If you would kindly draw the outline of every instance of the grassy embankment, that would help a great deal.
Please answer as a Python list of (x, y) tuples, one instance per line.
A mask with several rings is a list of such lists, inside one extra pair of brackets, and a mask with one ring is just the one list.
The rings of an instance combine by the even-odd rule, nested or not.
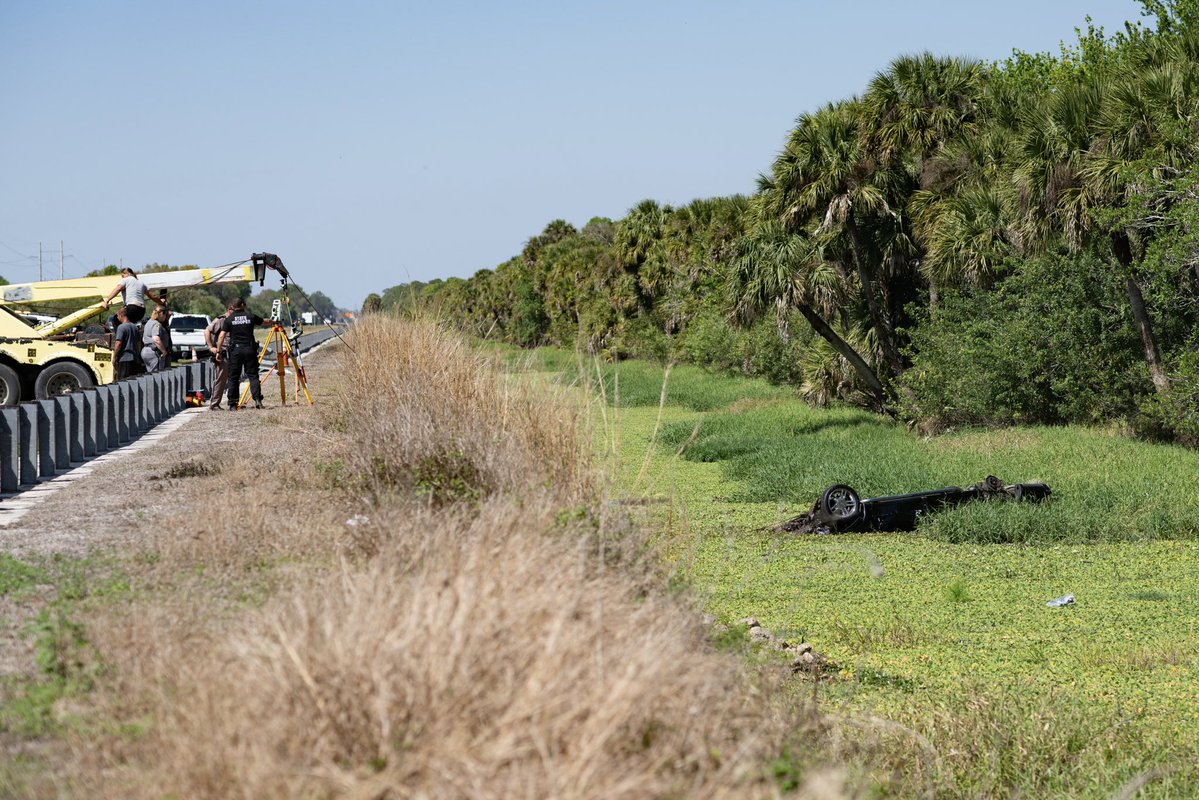
[[(509, 379), (461, 339), (429, 326), (373, 318), (358, 326), (335, 367), (310, 371), (319, 405), (220, 418), (207, 414), (189, 425), (211, 425), (210, 443), (185, 454), (161, 449), (141, 486), (163, 485), (171, 499), (136, 514), (126, 542), (83, 559), (0, 560), (0, 597), (9, 611), (37, 621), (25, 631), (28, 664), (6, 660), (0, 692), (0, 796), (31, 798), (255, 798), (759, 797), (775, 791), (769, 765), (810, 716), (781, 709), (741, 657), (712, 650), (699, 609), (667, 586), (627, 518), (605, 503), (578, 404)], [(211, 525), (214, 508), (242, 509), (227, 525)]]
[[(664, 370), (642, 362), (603, 367), (608, 451), (616, 456), (622, 490), (629, 496), (664, 501), (653, 514), (685, 543), (672, 551), (678, 570), (706, 595), (709, 608), (728, 623), (753, 614), (774, 631), (811, 642), (835, 663), (831, 679), (818, 687), (824, 710), (897, 721), (893, 744), (856, 756), (875, 772), (908, 746), (912, 759), (897, 770), (928, 769), (943, 796), (1111, 796), (1142, 781), (1149, 797), (1189, 797), (1199, 793), (1196, 759), (1199, 713), (1199, 452), (1137, 442), (1107, 431), (1055, 428), (966, 431), (925, 441), (890, 420), (851, 409), (813, 409), (764, 383), (675, 368), (667, 383), (665, 407), (659, 409)], [(865, 497), (977, 482), (990, 473), (1010, 481), (1045, 480), (1056, 494), (1046, 505), (976, 504), (937, 514), (913, 534), (861, 534), (818, 537), (772, 533), (767, 527), (805, 510), (830, 483), (850, 483)], [(534, 366), (577, 383), (580, 370), (573, 354), (545, 349)], [(1045, 602), (1070, 591), (1078, 597), (1075, 607), (1048, 609)], [(596, 364), (585, 364), (582, 378), (599, 391)]]

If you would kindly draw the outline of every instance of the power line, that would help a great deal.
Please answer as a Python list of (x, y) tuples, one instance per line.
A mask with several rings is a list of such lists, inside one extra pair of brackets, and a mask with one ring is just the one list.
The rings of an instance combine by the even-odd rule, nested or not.
[(22, 253), (11, 246), (4, 242), (0, 241), (0, 245), (1, 245), (12, 252), (24, 258), (31, 259), (33, 258), (33, 256)]

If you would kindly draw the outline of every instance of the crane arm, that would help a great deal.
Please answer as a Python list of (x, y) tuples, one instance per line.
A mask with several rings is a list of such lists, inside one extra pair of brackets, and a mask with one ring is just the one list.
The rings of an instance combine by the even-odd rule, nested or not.
[[(116, 289), (122, 278), (118, 275), (90, 277), (7, 285), (0, 288), (0, 306), (18, 304), (99, 298), (97, 302), (53, 322), (35, 327), (29, 325), (14, 314), (0, 315), (0, 335), (18, 338), (51, 336), (66, 331), (105, 309), (104, 299)], [(276, 270), (286, 279), (288, 274), (280, 259), (269, 253), (256, 254), (247, 261), (221, 268), (184, 270), (142, 273), (139, 277), (149, 290), (175, 289), (225, 283), (264, 282), (266, 268)]]
[[(122, 278), (118, 275), (36, 282), (3, 286), (0, 302), (7, 304), (45, 302), (83, 299), (91, 297), (105, 298), (116, 289)], [(222, 283), (250, 282), (256, 279), (255, 271), (249, 261), (236, 265), (219, 269), (200, 269), (142, 273), (138, 277), (150, 290), (181, 288)]]

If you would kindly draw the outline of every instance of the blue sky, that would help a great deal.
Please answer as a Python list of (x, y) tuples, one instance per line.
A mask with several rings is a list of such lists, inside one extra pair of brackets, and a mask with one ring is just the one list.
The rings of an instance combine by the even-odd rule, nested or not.
[(469, 275), (507, 260), (554, 218), (581, 225), (594, 216), (619, 217), (645, 197), (677, 205), (701, 197), (753, 192), (799, 113), (856, 93), (896, 55), (925, 50), (997, 60), (1013, 50), (1054, 50), (1088, 14), (1110, 31), (1140, 14), (1132, 0), (922, 0), (613, 2), (122, 2), (0, 0), (0, 273), (13, 282), (36, 280), (38, 242), (47, 249), (47, 276), (57, 277), (59, 241), (65, 241), (67, 276), (113, 263), (221, 264), (263, 249), (279, 253), (305, 288), (322, 290), (341, 305), (355, 309), (367, 293), (410, 280)]

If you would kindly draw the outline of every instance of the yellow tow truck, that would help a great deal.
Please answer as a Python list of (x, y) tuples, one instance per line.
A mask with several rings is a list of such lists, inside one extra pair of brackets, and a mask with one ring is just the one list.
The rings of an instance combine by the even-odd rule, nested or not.
[[(105, 310), (104, 300), (119, 284), (122, 276), (116, 275), (6, 285), (0, 288), (0, 406), (13, 406), (24, 400), (42, 399), (114, 381), (112, 333), (69, 333), (73, 329)], [(143, 273), (138, 276), (152, 292), (222, 283), (264, 282), (267, 269), (276, 270), (285, 280), (288, 274), (280, 259), (271, 253), (256, 253), (247, 261), (219, 268)], [(19, 313), (21, 305), (95, 298), (93, 304), (52, 322), (38, 324)]]

